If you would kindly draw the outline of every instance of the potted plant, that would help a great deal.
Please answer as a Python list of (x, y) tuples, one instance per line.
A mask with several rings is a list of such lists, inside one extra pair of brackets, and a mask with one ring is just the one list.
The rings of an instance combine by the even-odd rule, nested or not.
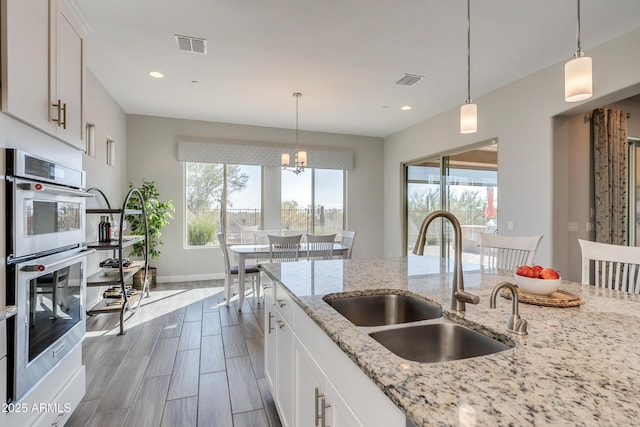
[[(159, 191), (154, 181), (150, 181), (143, 179), (142, 186), (136, 187), (140, 192), (144, 200), (147, 219), (149, 253), (147, 262), (157, 259), (160, 255), (159, 246), (163, 244), (161, 237), (161, 230), (168, 225), (173, 218), (172, 214), (175, 210), (172, 199), (162, 203), (159, 199)], [(144, 218), (140, 215), (127, 215), (126, 220), (132, 235), (144, 235)], [(133, 246), (131, 256), (142, 258), (144, 254), (144, 242), (139, 242)], [(141, 203), (138, 197), (131, 197), (126, 208), (141, 210)], [(155, 287), (156, 281), (156, 268), (149, 266), (149, 279), (150, 287)], [(140, 270), (134, 278), (134, 286), (138, 287), (142, 287), (142, 283), (144, 272)], [(135, 188), (130, 181), (129, 188)]]

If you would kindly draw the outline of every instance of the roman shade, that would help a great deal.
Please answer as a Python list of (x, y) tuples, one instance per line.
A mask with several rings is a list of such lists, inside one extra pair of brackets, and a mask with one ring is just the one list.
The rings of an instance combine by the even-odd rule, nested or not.
[[(290, 152), (292, 158), (295, 150), (295, 146), (232, 140), (217, 140), (201, 141), (179, 140), (178, 145), (178, 160), (184, 162), (235, 164), (269, 166), (281, 166), (281, 153)], [(342, 170), (353, 170), (353, 152), (349, 150), (331, 149), (305, 146), (308, 158), (308, 167), (312, 168)]]

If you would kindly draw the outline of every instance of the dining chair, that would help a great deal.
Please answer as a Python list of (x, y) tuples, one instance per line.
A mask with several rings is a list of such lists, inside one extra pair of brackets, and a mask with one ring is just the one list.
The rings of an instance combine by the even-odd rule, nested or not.
[(349, 248), (343, 255), (343, 259), (351, 259), (352, 253), (356, 232), (354, 231), (342, 230), (340, 234), (341, 234), (341, 238), (340, 242), (342, 246)]
[(306, 234), (306, 238), (307, 260), (315, 259), (324, 260), (333, 259), (333, 247), (336, 235), (336, 233), (333, 234), (324, 235)]
[(498, 270), (512, 270), (521, 265), (532, 265), (539, 245), (543, 235), (531, 236), (503, 236), (494, 234), (479, 232), (480, 250), (480, 260), (481, 270), (488, 268)]
[[(231, 287), (234, 282), (238, 280), (238, 272), (239, 274), (238, 266), (232, 266), (230, 260), (229, 252), (226, 243), (224, 233), (218, 231), (217, 236), (224, 259), (225, 275), (225, 296), (229, 296), (226, 300), (226, 304), (228, 307), (231, 293)], [(260, 295), (260, 271), (257, 264), (249, 264), (245, 266), (245, 278), (251, 278), (252, 282), (254, 296), (259, 297)]]
[(299, 259), (300, 242), (303, 235), (299, 234), (297, 235), (288, 236), (272, 235), (268, 235), (270, 250), (270, 261), (275, 262), (298, 261)]
[(270, 229), (266, 230), (251, 230), (254, 238), (254, 244), (258, 245), (263, 244), (269, 244), (268, 235), (281, 235), (281, 229)]
[(638, 294), (640, 293), (640, 247), (616, 245), (577, 239), (581, 247), (582, 257), (582, 273), (581, 284), (592, 284), (590, 279), (591, 261), (593, 261), (593, 284), (597, 287), (616, 290)]

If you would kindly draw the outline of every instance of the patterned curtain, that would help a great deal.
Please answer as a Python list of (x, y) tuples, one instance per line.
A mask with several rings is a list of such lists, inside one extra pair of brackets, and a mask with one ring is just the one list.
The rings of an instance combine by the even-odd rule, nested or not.
[(595, 109), (592, 114), (592, 134), (593, 144), (595, 196), (595, 241), (605, 243), (620, 245), (627, 245), (628, 182), (628, 149), (627, 126), (627, 113), (621, 110), (609, 109)]

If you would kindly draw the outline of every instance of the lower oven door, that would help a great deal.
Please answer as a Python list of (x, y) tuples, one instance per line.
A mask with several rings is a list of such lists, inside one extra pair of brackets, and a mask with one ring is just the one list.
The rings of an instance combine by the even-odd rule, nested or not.
[(79, 248), (32, 260), (8, 265), (7, 299), (8, 304), (17, 306), (17, 312), (8, 325), (9, 343), (8, 360), (9, 398), (13, 401), (18, 401), (56, 366), (84, 338), (86, 321), (85, 317), (84, 296), (86, 285), (86, 256), (95, 251)]
[(86, 237), (85, 228), (86, 198), (94, 196), (84, 191), (20, 178), (11, 177), (7, 197), (9, 244), (7, 256), (10, 260), (23, 258), (32, 254), (57, 251), (61, 248), (78, 246), (78, 242), (84, 242)]

